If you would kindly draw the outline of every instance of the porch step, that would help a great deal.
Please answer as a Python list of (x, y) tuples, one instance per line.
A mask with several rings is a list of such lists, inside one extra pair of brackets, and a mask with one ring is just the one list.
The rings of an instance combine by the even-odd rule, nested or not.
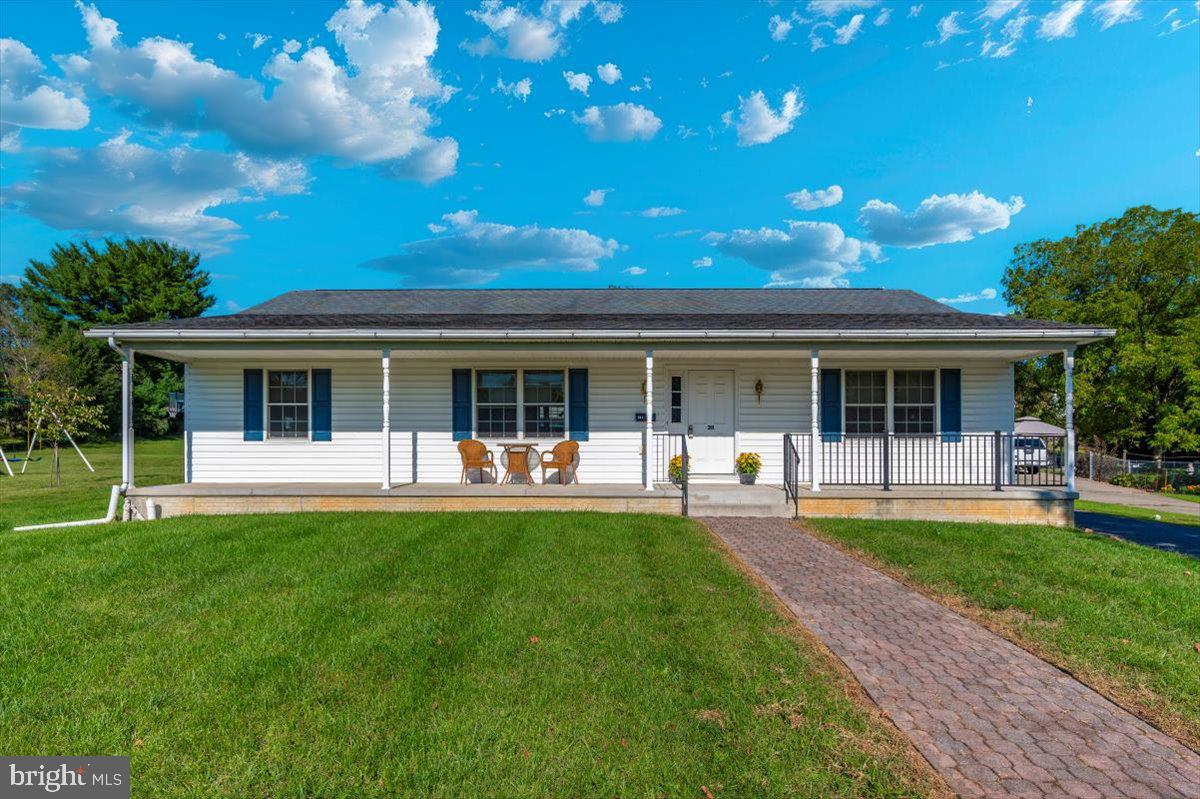
[(689, 483), (688, 514), (694, 516), (790, 517), (794, 516), (794, 506), (788, 502), (782, 489), (770, 486), (714, 485), (696, 485)]

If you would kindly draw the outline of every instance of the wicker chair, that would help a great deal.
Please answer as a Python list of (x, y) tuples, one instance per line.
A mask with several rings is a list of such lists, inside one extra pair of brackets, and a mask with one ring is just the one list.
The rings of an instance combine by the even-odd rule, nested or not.
[(573, 481), (579, 483), (577, 472), (579, 460), (579, 442), (568, 440), (555, 445), (552, 451), (544, 453), (541, 460), (542, 478), (545, 484), (547, 470), (553, 469), (559, 472), (559, 483), (565, 485)]
[(468, 484), (468, 474), (470, 470), (479, 470), (480, 476), (480, 483), (484, 481), (483, 476), (485, 471), (490, 471), (493, 483), (497, 482), (497, 472), (492, 453), (483, 442), (471, 439), (458, 442), (458, 449), (462, 462), (461, 484)]

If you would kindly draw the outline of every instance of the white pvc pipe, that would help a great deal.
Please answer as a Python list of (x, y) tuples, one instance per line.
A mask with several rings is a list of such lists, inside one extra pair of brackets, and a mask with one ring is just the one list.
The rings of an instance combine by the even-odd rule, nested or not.
[(53, 528), (76, 527), (104, 524), (114, 521), (116, 514), (118, 502), (121, 492), (121, 486), (115, 484), (111, 489), (109, 504), (105, 518), (21, 526), (13, 527), (13, 531), (27, 531)]

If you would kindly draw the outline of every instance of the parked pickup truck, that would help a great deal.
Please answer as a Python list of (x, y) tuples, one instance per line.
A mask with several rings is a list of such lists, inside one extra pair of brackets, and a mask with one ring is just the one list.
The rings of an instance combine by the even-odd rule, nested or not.
[(1014, 462), (1017, 473), (1037, 474), (1040, 470), (1051, 466), (1049, 450), (1042, 438), (1032, 437), (1015, 438), (1014, 445)]

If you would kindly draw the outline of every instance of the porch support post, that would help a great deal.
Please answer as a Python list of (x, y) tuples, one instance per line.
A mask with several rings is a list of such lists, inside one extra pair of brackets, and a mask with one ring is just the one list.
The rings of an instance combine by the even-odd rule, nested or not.
[(382, 489), (387, 490), (391, 488), (391, 441), (390, 418), (390, 348), (384, 348), (381, 354), (382, 376), (382, 419), (381, 442), (381, 459)]
[(816, 492), (820, 491), (821, 469), (819, 421), (819, 390), (820, 376), (819, 349), (813, 349), (811, 353), (811, 411), (810, 471), (811, 477), (810, 486), (812, 491)]
[(652, 475), (653, 419), (653, 350), (647, 349), (645, 353), (645, 418), (643, 460), (643, 488), (648, 491), (653, 490)]
[(122, 420), (121, 425), (121, 492), (123, 493), (133, 485), (133, 436), (132, 403), (132, 371), (134, 359), (134, 350), (117, 345), (115, 337), (109, 337), (107, 342), (109, 347), (118, 352), (121, 358), (121, 380), (120, 399)]
[(1064, 463), (1066, 490), (1073, 493), (1076, 489), (1075, 433), (1073, 417), (1074, 411), (1074, 378), (1075, 346), (1069, 346), (1064, 351), (1065, 393), (1065, 440)]

